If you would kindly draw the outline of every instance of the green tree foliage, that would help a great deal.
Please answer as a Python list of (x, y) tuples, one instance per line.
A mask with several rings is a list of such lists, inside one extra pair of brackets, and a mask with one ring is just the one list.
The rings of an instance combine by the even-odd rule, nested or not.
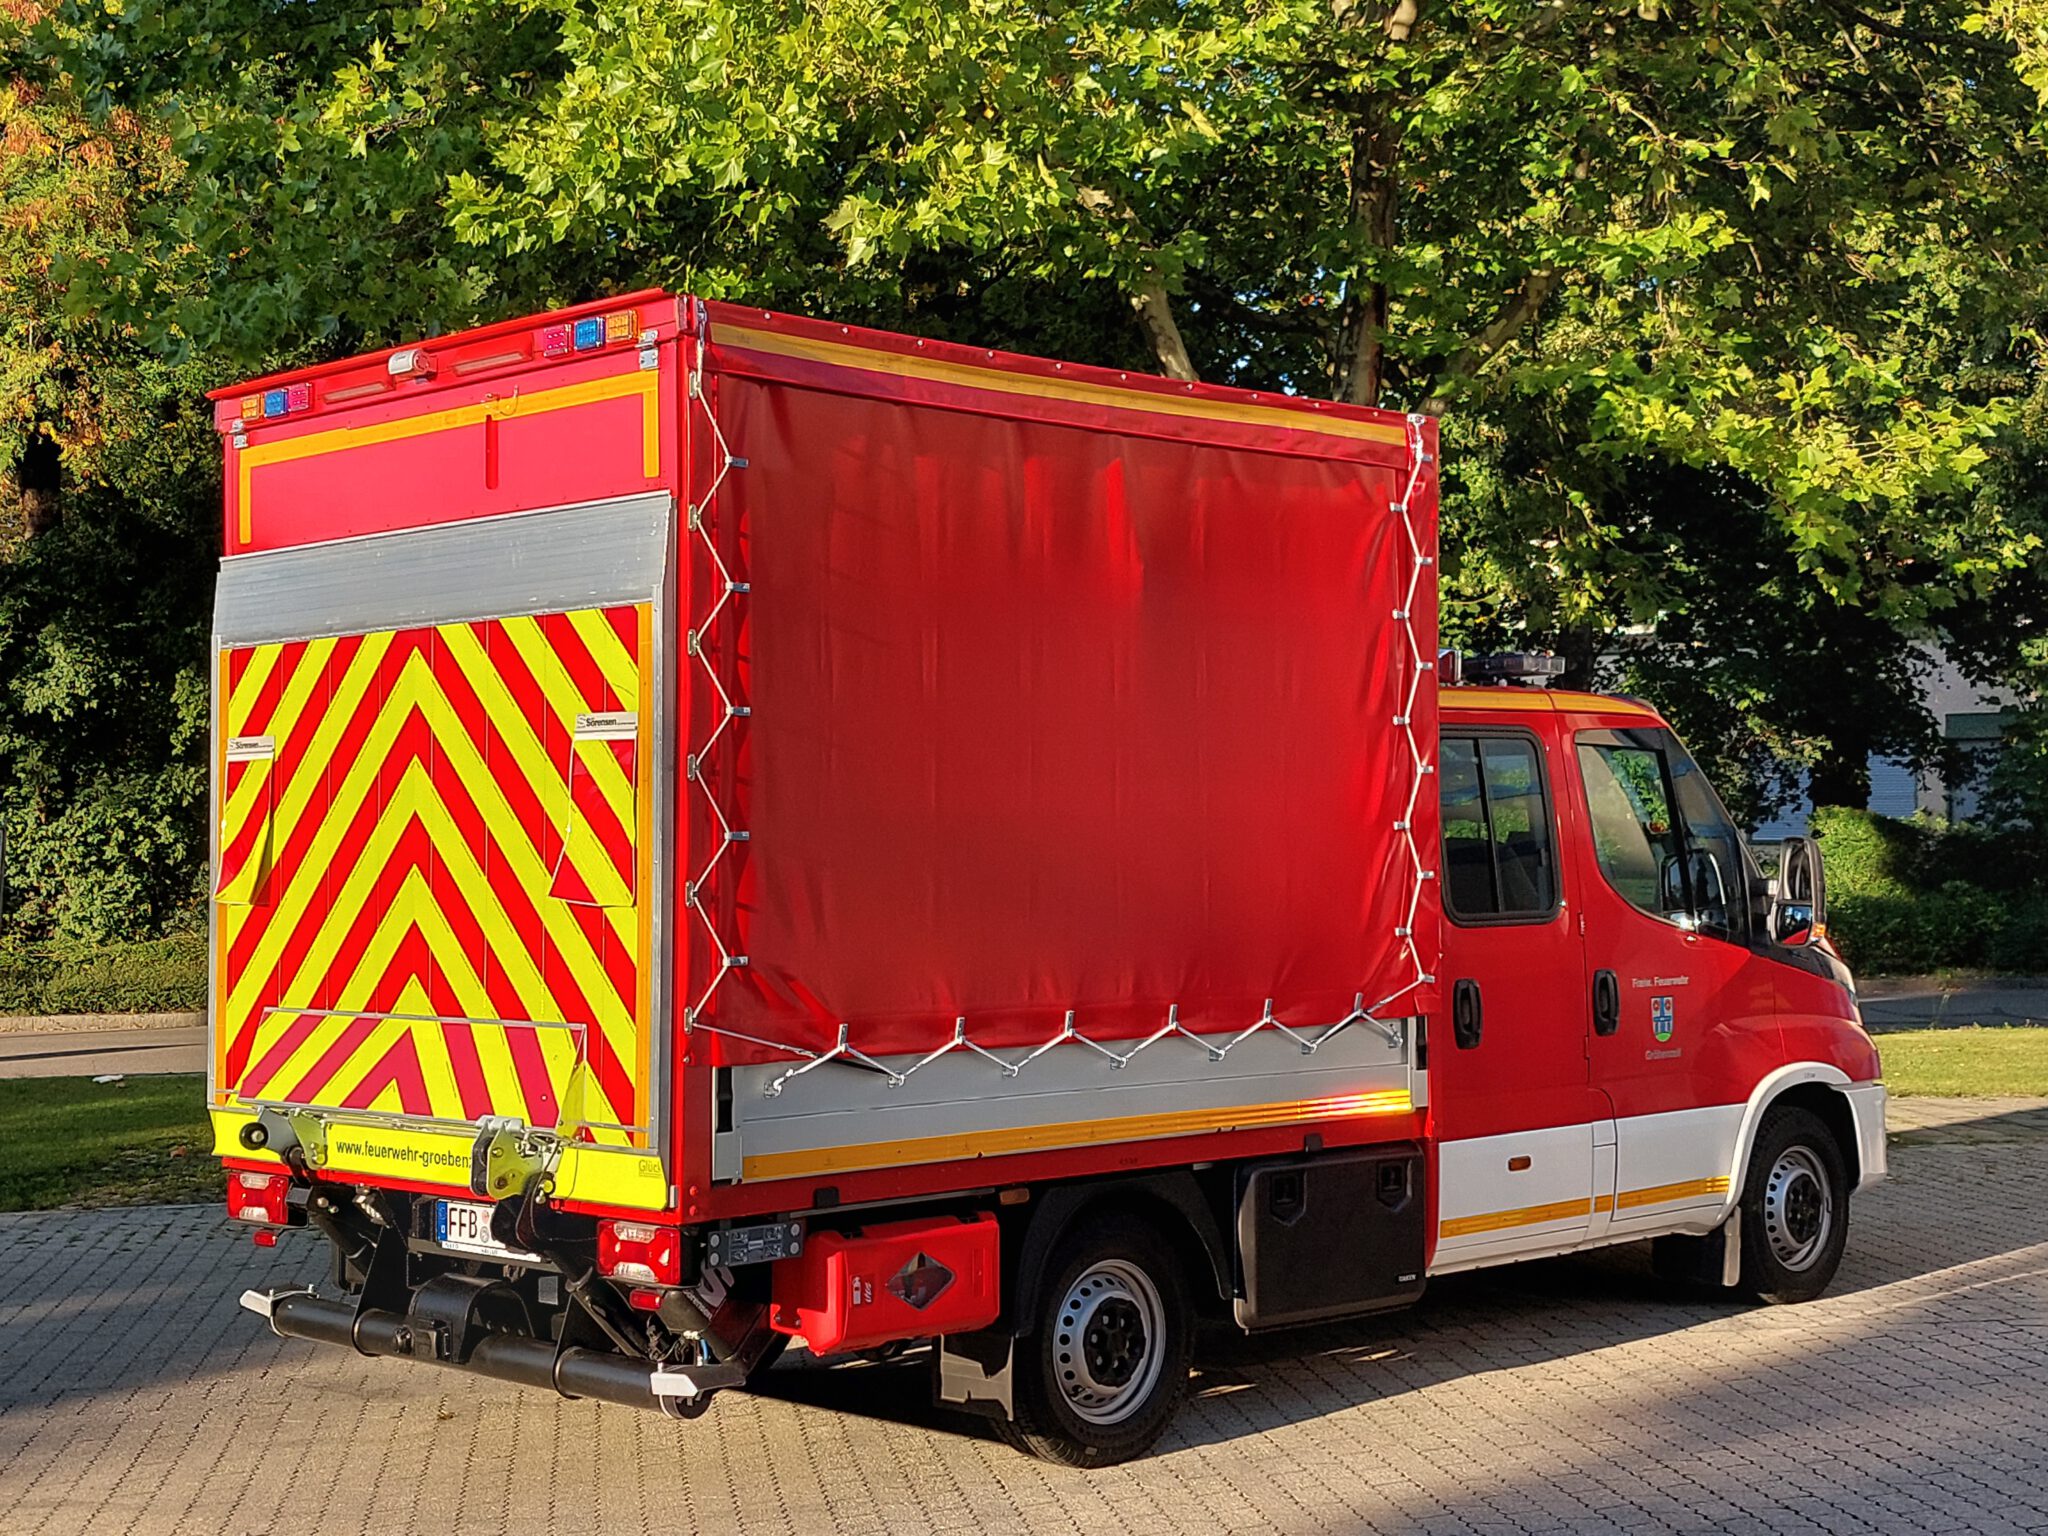
[(90, 122), (63, 94), (17, 74), (0, 88), (0, 434), (0, 829), (6, 836), (10, 928), (19, 933), (89, 938), (154, 933), (189, 916), (204, 855), (205, 626), (211, 591), (210, 534), (218, 509), (217, 452), (199, 394), (202, 371), (169, 363), (133, 332), (102, 326), (62, 303), (58, 260), (102, 258), (126, 248), (135, 207), (173, 195), (181, 171), (165, 135), (130, 111)]
[[(374, 336), (646, 277), (737, 296), (909, 319), (940, 288), (1007, 286), (1014, 304), (1089, 293), (1130, 313), (1160, 367), (1416, 408), (1536, 393), (1576, 413), (1581, 447), (1730, 467), (1764, 488), (1803, 567), (1826, 589), (1902, 611), (1921, 599), (1900, 568), (1927, 561), (1966, 579), (2009, 567), (2031, 535), (1997, 522), (1934, 530), (1899, 512), (1960, 487), (2009, 411), (1970, 386), (1970, 368), (2010, 354), (2013, 328), (2037, 305), (2045, 187), (2017, 170), (2040, 153), (2038, 102), (2009, 36), (2023, 19), (1969, 0), (1936, 0), (1893, 22), (1849, 5), (1704, 4), (1255, 0), (1249, 4), (1069, 0), (1048, 10), (984, 0), (464, 0), (386, 9), (177, 0), (102, 17), (80, 9), (70, 67), (99, 95), (168, 113), (200, 192), (166, 214), (166, 229), (215, 280), (186, 307), (144, 303), (144, 323), (183, 322), (210, 347), (265, 347), (318, 323)], [(1560, 475), (1525, 515), (1561, 521), (1576, 487)], [(1129, 338), (1103, 333), (1082, 350), (1121, 356)]]
[[(65, 315), (226, 375), (303, 346), (345, 350), (648, 283), (1108, 363), (1447, 414), (1447, 621), (1459, 636), (1563, 641), (1587, 673), (1602, 634), (1653, 623), (1674, 647), (1661, 676), (1731, 763), (1791, 756), (1844, 772), (1866, 747), (1914, 735), (1899, 703), (1907, 640), (1990, 602), (2042, 555), (2042, 502), (1977, 491), (2037, 372), (2048, 222), (2041, 104), (2048, 51), (2039, 0), (1828, 0), (1793, 8), (1752, 0), (1049, 0), (435, 0), (370, 8), (333, 0), (66, 0), (33, 28), (35, 66), (97, 122), (159, 124), (182, 171), (174, 192), (133, 200), (122, 241), (82, 242), (58, 263)], [(1852, 701), (1797, 703), (1798, 668), (1873, 661), (1883, 674)]]

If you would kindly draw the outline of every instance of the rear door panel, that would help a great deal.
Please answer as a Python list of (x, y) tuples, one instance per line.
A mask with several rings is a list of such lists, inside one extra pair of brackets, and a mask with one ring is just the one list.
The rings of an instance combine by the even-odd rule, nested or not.
[(602, 1147), (650, 1146), (649, 931), (651, 788), (640, 768), (650, 748), (651, 611), (645, 603), (385, 630), (336, 639), (227, 648), (222, 657), (220, 845), (216, 1084), (225, 1102), (339, 1111), (348, 1116), (467, 1124), (495, 1115)]

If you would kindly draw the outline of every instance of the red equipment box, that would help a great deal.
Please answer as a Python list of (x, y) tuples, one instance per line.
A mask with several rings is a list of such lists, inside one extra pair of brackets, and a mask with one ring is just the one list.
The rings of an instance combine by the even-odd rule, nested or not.
[(823, 1233), (811, 1238), (800, 1256), (778, 1262), (774, 1270), (772, 1324), (779, 1332), (802, 1337), (813, 1354), (826, 1355), (872, 1347), (895, 1340), (969, 1331), (992, 1324), (999, 1312), (999, 1230), (994, 1217), (985, 1215), (970, 1219), (923, 1219), (877, 1224), (855, 1234)]

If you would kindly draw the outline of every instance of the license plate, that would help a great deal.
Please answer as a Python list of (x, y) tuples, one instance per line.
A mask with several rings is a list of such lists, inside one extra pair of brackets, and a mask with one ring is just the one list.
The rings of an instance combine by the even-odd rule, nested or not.
[(445, 1200), (438, 1200), (435, 1205), (435, 1241), (441, 1247), (512, 1262), (538, 1262), (537, 1256), (514, 1249), (495, 1240), (491, 1233), (492, 1206), (488, 1204)]

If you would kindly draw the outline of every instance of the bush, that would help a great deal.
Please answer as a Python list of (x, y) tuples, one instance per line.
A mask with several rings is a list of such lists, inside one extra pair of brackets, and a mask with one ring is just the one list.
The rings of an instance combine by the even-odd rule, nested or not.
[(206, 1005), (207, 941), (203, 934), (189, 933), (153, 940), (95, 946), (15, 943), (0, 944), (0, 1015), (201, 1010)]
[(1812, 824), (1824, 854), (1828, 879), (1830, 930), (1853, 967), (1868, 972), (1922, 972), (1964, 967), (2030, 974), (2048, 970), (2048, 877), (2038, 834), (2027, 831), (1994, 831), (1915, 818), (1907, 820), (1840, 808), (1816, 811)]

